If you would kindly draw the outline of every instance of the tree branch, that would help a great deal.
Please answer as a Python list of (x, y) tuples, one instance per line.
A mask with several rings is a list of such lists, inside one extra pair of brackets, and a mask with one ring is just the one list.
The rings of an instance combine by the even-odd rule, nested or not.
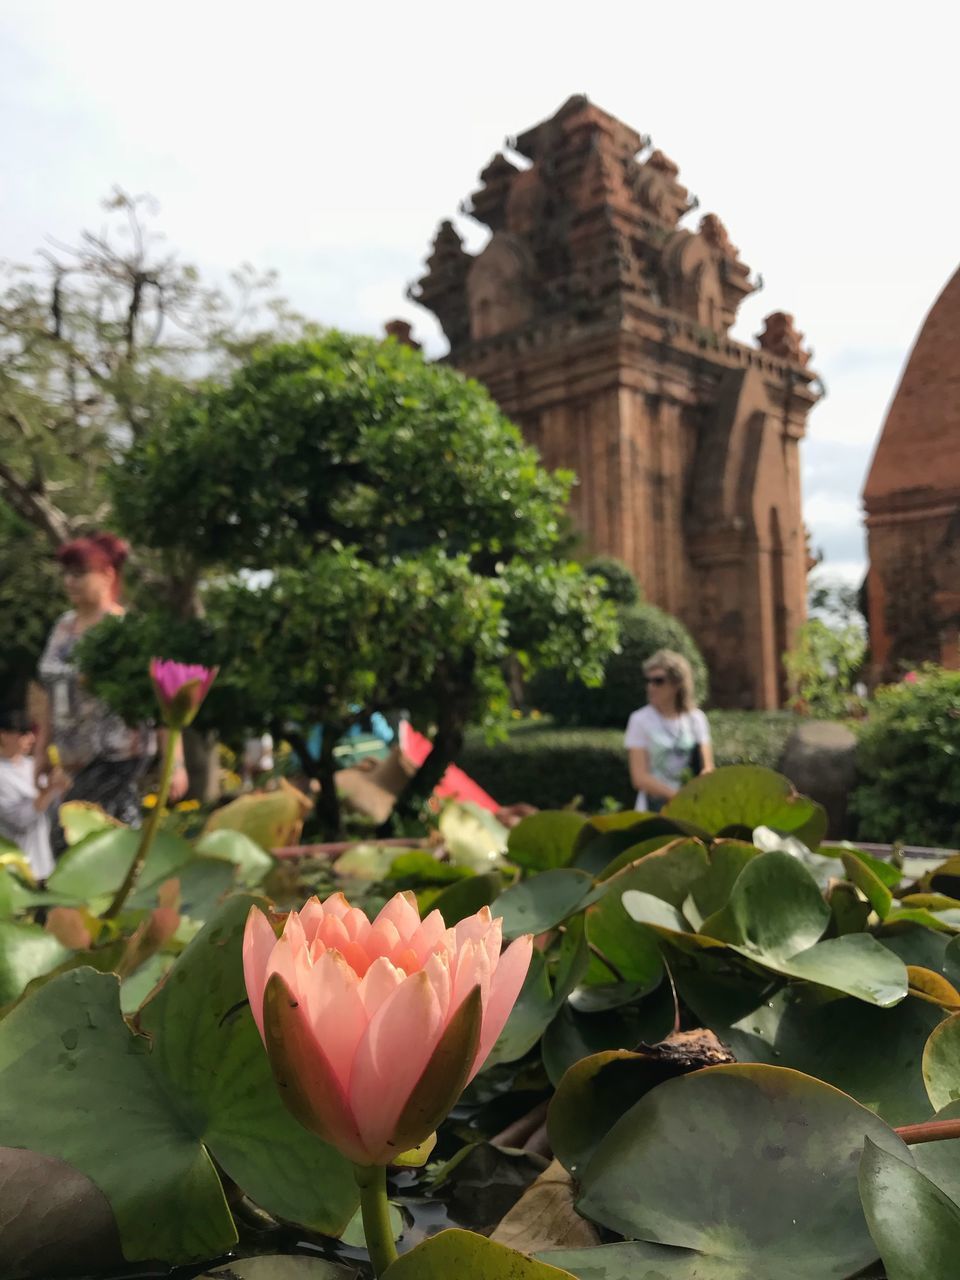
[(65, 513), (48, 499), (42, 487), (38, 489), (35, 485), (24, 484), (15, 474), (6, 462), (0, 459), (0, 492), (18, 514), (45, 534), (52, 545), (58, 546), (68, 539), (71, 531), (69, 521)]

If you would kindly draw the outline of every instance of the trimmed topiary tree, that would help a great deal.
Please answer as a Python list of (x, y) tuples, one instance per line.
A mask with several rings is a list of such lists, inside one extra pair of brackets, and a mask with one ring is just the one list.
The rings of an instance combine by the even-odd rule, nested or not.
[(623, 727), (630, 713), (644, 702), (643, 663), (657, 650), (665, 648), (679, 652), (689, 660), (693, 669), (698, 703), (705, 703), (708, 692), (708, 676), (705, 662), (690, 633), (680, 621), (652, 604), (640, 603), (620, 611), (620, 652), (607, 660), (602, 686), (591, 688), (575, 677), (570, 679), (566, 670), (556, 667), (542, 671), (531, 680), (528, 689), (529, 703), (562, 724)]

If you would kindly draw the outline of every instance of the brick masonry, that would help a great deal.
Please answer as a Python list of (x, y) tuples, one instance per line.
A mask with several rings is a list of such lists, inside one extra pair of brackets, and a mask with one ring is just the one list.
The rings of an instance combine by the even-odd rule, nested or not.
[(805, 616), (808, 561), (802, 516), (798, 445), (819, 389), (792, 317), (782, 311), (769, 315), (754, 347), (729, 337), (740, 302), (757, 288), (718, 216), (708, 212), (693, 231), (678, 225), (696, 207), (670, 159), (622, 122), (577, 95), (550, 118), (509, 142), (522, 163), (498, 153), (481, 174), (482, 185), (463, 209), (491, 229), (492, 237), (479, 255), (468, 254), (451, 222), (441, 223), (423, 277), (409, 295), (437, 315), (450, 344), (449, 361), (484, 383), (549, 465), (577, 472), (571, 512), (591, 551), (619, 556), (634, 570), (648, 598), (683, 619), (697, 639), (711, 668), (714, 701), (724, 706), (772, 708), (781, 704), (787, 692), (781, 657)]

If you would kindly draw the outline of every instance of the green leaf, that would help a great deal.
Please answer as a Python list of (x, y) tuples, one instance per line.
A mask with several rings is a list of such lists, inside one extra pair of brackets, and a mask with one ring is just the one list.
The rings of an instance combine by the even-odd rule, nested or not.
[(0, 1022), (0, 1145), (19, 1146), (65, 1161), (91, 1179), (106, 1194), (119, 1228), (125, 1256), (131, 1261), (163, 1258), (168, 1264), (216, 1257), (236, 1240), (236, 1233), (214, 1165), (198, 1138), (192, 1117), (175, 1107), (164, 1084), (151, 1068), (149, 1040), (135, 1036), (120, 1015), (118, 978), (83, 967), (57, 977), (35, 991)]
[[(49, 891), (86, 901), (110, 894), (119, 887), (138, 849), (141, 833), (127, 828), (116, 828), (91, 834), (63, 854), (48, 880)], [(190, 844), (176, 836), (161, 830), (157, 834), (141, 874), (139, 886), (143, 888), (159, 883), (173, 876), (195, 856)]]
[[(352, 1219), (340, 1235), (341, 1242), (351, 1248), (366, 1249), (366, 1242), (362, 1219), (362, 1210), (358, 1208)], [(398, 1207), (391, 1202), (387, 1208), (394, 1241), (398, 1239), (404, 1230), (404, 1219)], [(310, 1280), (309, 1276), (305, 1275), (304, 1280)], [(272, 1276), (263, 1279), (272, 1280)]]
[(706, 918), (720, 911), (727, 903), (734, 885), (747, 863), (760, 855), (760, 851), (752, 845), (739, 841), (725, 839), (714, 841), (709, 850), (709, 865), (706, 872), (691, 890), (694, 901), (702, 918)]
[(239, 882), (248, 888), (260, 884), (276, 864), (276, 859), (248, 836), (242, 832), (224, 828), (208, 832), (201, 836), (194, 846), (197, 854), (210, 858), (219, 858), (237, 865)]
[(614, 875), (619, 871), (649, 854), (673, 843), (677, 838), (675, 833), (657, 835), (629, 846), (619, 853), (597, 873), (596, 878), (601, 883)]
[(815, 848), (822, 842), (827, 826), (825, 811), (817, 803), (798, 794), (787, 779), (769, 769), (752, 765), (736, 765), (721, 768), (694, 779), (669, 801), (662, 812), (665, 818), (691, 823), (714, 835), (723, 833), (729, 828), (744, 828), (750, 833), (764, 825), (781, 833), (795, 835), (810, 848)]
[(942, 963), (944, 976), (955, 986), (960, 982), (960, 937), (954, 937), (949, 942), (944, 950)]
[(544, 1033), (541, 1047), (542, 1057), (551, 1083), (557, 1086), (570, 1068), (582, 1059), (602, 1051), (614, 1049), (632, 1049), (642, 1043), (656, 1043), (662, 1040), (674, 1029), (675, 1009), (670, 984), (664, 983), (654, 992), (639, 1001), (605, 1011), (585, 1014), (577, 1011), (569, 1000), (562, 1008)]
[(549, 957), (535, 948), (523, 987), (505, 1026), (487, 1061), (487, 1066), (514, 1061), (524, 1056), (538, 1041), (586, 970), (589, 956), (585, 934), (579, 921), (572, 921), (558, 948), (552, 948)]
[(222, 1168), (256, 1202), (276, 1216), (334, 1235), (347, 1223), (357, 1204), (357, 1192), (349, 1162), (296, 1123), (280, 1100), (265, 1052), (247, 1003), (242, 968), (241, 948), (245, 919), (256, 899), (239, 895), (228, 900), (182, 954), (163, 985), (139, 1012), (139, 1026), (154, 1038), (151, 1062), (199, 1140), (206, 1144)]
[(822, 936), (830, 917), (829, 909), (812, 876), (797, 859), (786, 853), (773, 851), (748, 861), (733, 885), (725, 908), (704, 920), (701, 928), (706, 935), (744, 947), (771, 960), (786, 959), (810, 947)]
[(429, 1238), (401, 1257), (385, 1271), (381, 1280), (454, 1280), (526, 1280), (558, 1280), (571, 1274), (474, 1233), (452, 1228)]
[[(194, 859), (177, 869), (171, 878), (178, 880), (180, 896), (180, 910), (183, 915), (198, 921), (206, 920), (214, 914), (219, 904), (234, 887), (237, 871), (234, 863), (217, 858), (204, 857)], [(131, 908), (151, 909), (157, 905), (158, 891), (162, 882), (156, 882), (138, 888), (131, 898), (129, 904)]]
[(592, 879), (584, 872), (571, 868), (561, 868), (542, 872), (518, 883), (505, 891), (492, 905), (492, 915), (502, 917), (504, 938), (514, 938), (526, 933), (538, 934), (547, 931), (564, 920), (578, 909), (592, 888)]
[(96, 804), (84, 801), (69, 801), (59, 807), (57, 816), (62, 828), (68, 845), (73, 846), (89, 835), (98, 832), (117, 829), (124, 826)]
[(578, 1176), (606, 1133), (643, 1095), (677, 1073), (675, 1064), (622, 1049), (613, 1049), (582, 1057), (570, 1066), (557, 1085), (548, 1113), (548, 1133), (554, 1154), (574, 1176)]
[[(911, 1154), (919, 1170), (942, 1190), (951, 1200), (960, 1202), (960, 1138), (919, 1143), (911, 1147)], [(960, 1102), (955, 1102), (937, 1112), (933, 1118), (937, 1120), (960, 1120)]]
[(859, 1183), (864, 1211), (871, 1234), (880, 1253), (888, 1280), (930, 1280), (955, 1274), (960, 1248), (960, 1208), (910, 1163), (878, 1145), (867, 1137), (860, 1164)]
[(854, 857), (870, 870), (877, 879), (888, 889), (895, 890), (904, 878), (904, 872), (893, 863), (876, 857), (848, 842), (844, 841), (824, 847), (824, 852), (843, 859), (845, 854)]
[(778, 973), (816, 983), (884, 1007), (904, 999), (908, 986), (906, 968), (899, 959), (869, 934), (858, 933), (818, 942), (830, 918), (830, 909), (812, 877), (799, 860), (787, 853), (772, 850), (748, 862), (734, 884), (725, 907), (701, 923), (702, 934), (726, 941), (736, 952)]
[(908, 1152), (898, 1137), (876, 1116), (849, 1097), (815, 1079), (779, 1067), (738, 1065), (712, 1067), (669, 1081), (642, 1097), (605, 1136), (581, 1176), (582, 1196), (577, 1207), (594, 1220), (622, 1234), (689, 1249), (754, 1269), (744, 1274), (790, 1280), (843, 1280), (877, 1256), (860, 1209), (855, 1169), (866, 1134), (889, 1151)]
[(924, 1081), (930, 1101), (934, 1109), (938, 1110), (960, 1099), (960, 1012), (941, 1021), (931, 1033), (924, 1049), (922, 1067)]
[(580, 812), (559, 811), (544, 811), (527, 816), (511, 829), (507, 841), (507, 854), (511, 861), (528, 870), (542, 871), (565, 866), (570, 862), (577, 837), (587, 820)]
[[(943, 1019), (940, 1009), (911, 997), (885, 1010), (850, 997), (830, 998), (821, 988), (791, 984), (772, 995), (761, 984), (751, 997), (745, 983), (711, 960), (714, 953), (706, 953), (693, 972), (675, 966), (674, 974), (681, 998), (742, 1062), (759, 1062), (790, 1067), (828, 1082), (877, 1112), (891, 1126), (927, 1120), (932, 1111), (923, 1082), (921, 1063), (924, 1047), (932, 1029)], [(882, 1052), (864, 1052), (864, 1045), (883, 1045)]]
[(592, 897), (599, 896), (599, 900), (587, 908), (586, 927), (589, 942), (609, 960), (622, 979), (639, 984), (642, 990), (651, 990), (660, 980), (663, 970), (660, 949), (655, 937), (645, 930), (640, 930), (626, 908), (624, 895), (636, 892), (676, 907), (684, 901), (691, 887), (707, 870), (707, 855), (703, 845), (696, 841), (680, 840), (647, 855), (624, 868), (600, 884)]
[(542, 1260), (567, 1269), (581, 1280), (795, 1280), (793, 1274), (779, 1269), (775, 1272), (756, 1271), (754, 1260), (741, 1260), (707, 1256), (699, 1252), (642, 1241), (627, 1241), (588, 1249), (572, 1250), (544, 1250), (535, 1255)]
[(849, 878), (864, 895), (881, 920), (887, 916), (893, 903), (893, 893), (864, 861), (854, 853), (845, 852), (840, 856)]
[[(286, 1254), (282, 1255), (264, 1255), (232, 1260), (228, 1263), (203, 1272), (197, 1280), (356, 1280), (358, 1273), (355, 1268), (341, 1265), (320, 1257)], [(363, 1248), (362, 1226), (357, 1247)], [(391, 1206), (391, 1222), (397, 1211)]]
[(53, 935), (37, 925), (0, 921), (0, 1007), (18, 999), (29, 982), (50, 972), (70, 956), (70, 951), (59, 943)]
[(480, 875), (476, 875), (447, 887), (433, 899), (429, 908), (439, 910), (445, 923), (450, 926), (455, 924), (478, 911), (484, 906), (492, 904), (501, 892), (503, 883), (502, 876), (495, 871)]

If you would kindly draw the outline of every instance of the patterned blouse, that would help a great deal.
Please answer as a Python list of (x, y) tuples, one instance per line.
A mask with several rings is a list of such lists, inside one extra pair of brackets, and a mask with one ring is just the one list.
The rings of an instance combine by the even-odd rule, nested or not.
[(49, 695), (51, 720), (51, 739), (58, 749), (63, 766), (73, 772), (97, 760), (119, 761), (152, 755), (157, 750), (153, 733), (145, 726), (132, 729), (102, 701), (88, 691), (73, 662), (73, 652), (82, 634), (76, 630), (76, 613), (72, 610), (63, 614), (54, 625), (38, 667), (38, 675)]

